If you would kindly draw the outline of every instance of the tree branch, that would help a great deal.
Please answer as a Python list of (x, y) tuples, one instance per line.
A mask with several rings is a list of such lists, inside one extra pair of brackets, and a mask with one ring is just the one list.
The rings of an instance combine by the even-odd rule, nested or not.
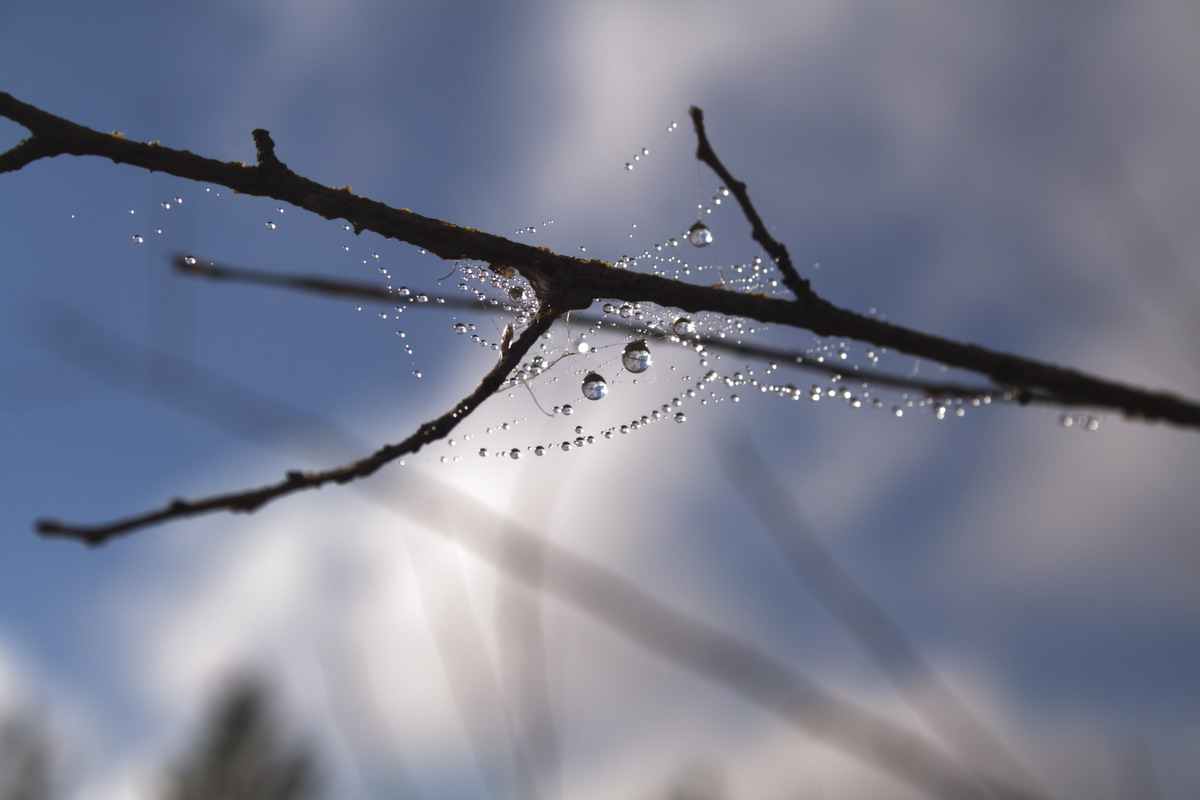
[[(193, 180), (215, 183), (245, 194), (265, 196), (303, 208), (328, 219), (346, 219), (356, 231), (371, 230), (383, 236), (419, 246), (446, 259), (472, 259), (487, 262), (495, 268), (511, 267), (527, 278), (541, 301), (553, 298), (553, 311), (588, 308), (597, 298), (619, 298), (627, 302), (647, 302), (697, 313), (707, 311), (810, 330), (817, 335), (860, 340), (985, 375), (1001, 390), (1012, 389), (1020, 399), (1037, 390), (1058, 402), (1118, 410), (1130, 418), (1165, 421), (1200, 429), (1200, 403), (1161, 392), (1151, 392), (1068, 369), (924, 333), (839, 308), (796, 283), (797, 299), (785, 300), (696, 285), (626, 270), (596, 259), (580, 259), (392, 207), (352, 193), (348, 187), (330, 188), (298, 175), (278, 161), (268, 133), (260, 130), (254, 135), (261, 163), (256, 166), (218, 161), (157, 145), (135, 142), (113, 134), (100, 133), (39, 110), (0, 91), (0, 114), (28, 127), (49, 154), (93, 155)], [(752, 224), (765, 230), (741, 183), (729, 178)], [(790, 262), (781, 246), (768, 236), (765, 245), (785, 273)], [(21, 144), (0, 158), (21, 155)], [(692, 118), (702, 120), (702, 113), (696, 108)]]
[(1052, 402), (1118, 410), (1131, 418), (1166, 421), (1200, 430), (1200, 403), (1162, 392), (1153, 392), (1064, 368), (924, 333), (843, 309), (817, 296), (795, 270), (785, 248), (769, 236), (742, 183), (734, 179), (717, 158), (706, 136), (701, 109), (691, 110), (700, 144), (697, 155), (723, 178), (737, 198), (759, 242), (774, 259), (796, 298), (787, 300), (696, 285), (619, 268), (599, 260), (572, 257), (400, 209), (352, 193), (349, 186), (327, 187), (292, 172), (275, 154), (275, 144), (265, 129), (254, 130), (257, 165), (220, 161), (150, 143), (133, 142), (117, 132), (102, 133), (50, 114), (0, 91), (0, 114), (26, 127), (32, 135), (0, 156), (0, 171), (18, 169), (44, 156), (91, 155), (183, 178), (222, 185), (235, 191), (289, 203), (328, 219), (347, 219), (357, 232), (367, 230), (424, 248), (443, 258), (480, 260), (497, 270), (516, 269), (531, 283), (542, 312), (521, 338), (524, 348), (513, 346), (462, 404), (396, 445), (388, 445), (362, 461), (319, 473), (290, 472), (283, 482), (256, 489), (192, 501), (178, 500), (157, 511), (98, 527), (78, 527), (52, 521), (37, 523), (42, 534), (70, 536), (94, 543), (149, 524), (217, 509), (250, 511), (276, 497), (329, 482), (343, 482), (368, 475), (384, 463), (442, 436), (502, 383), (531, 343), (529, 334), (567, 311), (586, 309), (600, 297), (652, 303), (689, 312), (713, 312), (808, 330), (820, 336), (855, 339), (981, 374), (1022, 403), (1037, 398)]
[(749, 198), (745, 184), (734, 177), (718, 158), (708, 139), (703, 119), (703, 110), (693, 105), (689, 110), (698, 142), (696, 158), (706, 164), (719, 176), (738, 202), (752, 229), (752, 236), (765, 250), (782, 273), (784, 282), (798, 300), (813, 300), (818, 299), (808, 281), (802, 278), (794, 266), (786, 246), (774, 239), (767, 230), (765, 225)]
[(211, 496), (194, 500), (174, 499), (162, 508), (100, 525), (79, 525), (46, 519), (37, 521), (34, 526), (41, 536), (75, 539), (94, 546), (126, 533), (151, 525), (219, 510), (251, 512), (279, 497), (330, 483), (343, 484), (369, 476), (381, 467), (407, 454), (414, 453), (427, 444), (445, 437), (482, 402), (494, 394), (541, 335), (549, 329), (555, 318), (554, 313), (542, 312), (537, 315), (469, 395), (439, 417), (423, 424), (411, 435), (399, 443), (385, 445), (367, 457), (345, 465), (321, 471), (289, 471), (282, 481), (257, 488)]

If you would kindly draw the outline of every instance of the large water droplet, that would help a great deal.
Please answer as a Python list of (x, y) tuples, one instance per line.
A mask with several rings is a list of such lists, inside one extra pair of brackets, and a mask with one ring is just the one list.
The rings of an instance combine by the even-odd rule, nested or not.
[(690, 337), (696, 334), (696, 324), (687, 317), (680, 317), (674, 322), (672, 327), (675, 334), (682, 337)]
[(627, 371), (635, 374), (645, 372), (651, 365), (652, 357), (645, 340), (638, 340), (627, 345), (622, 356), (622, 364)]
[(712, 243), (713, 239), (712, 233), (709, 229), (703, 222), (698, 220), (688, 229), (687, 236), (690, 243), (696, 247), (703, 247)]
[(521, 450), (516, 448), (511, 449), (509, 454), (511, 459), (516, 460), (521, 458)]
[(139, 234), (135, 234), (132, 238), (132, 241), (139, 244), (144, 242), (144, 238)]
[(560, 410), (563, 415), (571, 415), (574, 411), (573, 407), (569, 404), (564, 404)]
[(608, 388), (605, 379), (597, 373), (593, 372), (587, 375), (584, 380), (582, 386), (582, 392), (585, 398), (592, 400), (598, 400), (603, 398), (607, 394)]
[(467, 328), (465, 324), (461, 322), (457, 322), (453, 327), (456, 334), (463, 334), (466, 332)]
[(273, 221), (268, 221), (264, 224), (266, 228), (273, 230), (277, 228), (277, 224)]
[(523, 287), (519, 286), (514, 286), (509, 289), (508, 293), (509, 299), (513, 302), (520, 302), (524, 299), (525, 291)]

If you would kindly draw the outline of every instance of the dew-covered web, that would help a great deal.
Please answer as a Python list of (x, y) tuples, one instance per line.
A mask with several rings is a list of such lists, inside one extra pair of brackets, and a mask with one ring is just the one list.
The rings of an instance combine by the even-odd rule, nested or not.
[[(964, 416), (969, 409), (1012, 398), (987, 391), (951, 392), (897, 385), (889, 376), (949, 385), (960, 375), (868, 344), (825, 339), (790, 328), (775, 330), (754, 320), (599, 297), (589, 310), (569, 313), (542, 336), (497, 395), (431, 450), (444, 463), (471, 457), (514, 459), (559, 455), (631, 435), (654, 425), (682, 425), (710, 406), (740, 403), (751, 395), (856, 409), (877, 409), (896, 418), (924, 414), (940, 421)], [(519, 241), (606, 260), (618, 267), (733, 292), (790, 298), (778, 269), (751, 235), (735, 198), (692, 158), (694, 142), (673, 122), (659, 141), (611, 167), (634, 195), (665, 198), (641, 207), (671, 210), (666, 215), (652, 213), (602, 232), (563, 217), (517, 226), (510, 234)], [(406, 381), (427, 382), (428, 369), (465, 361), (486, 369), (537, 313), (537, 296), (519, 273), (468, 260), (449, 263), (341, 222), (330, 243), (330, 223), (310, 218), (306, 229), (322, 228), (320, 248), (301, 242), (320, 262), (358, 280), (369, 269), (385, 293), (386, 304), (354, 303), (355, 312), (374, 313), (389, 329), (399, 358), (389, 363)], [(277, 242), (308, 216), (266, 200), (255, 222), (259, 234)], [(141, 246), (164, 229), (130, 208), (133, 244)], [(186, 197), (172, 193), (151, 210), (159, 217), (178, 215)], [(1068, 414), (1059, 418), (1062, 426), (1095, 431), (1100, 421), (1094, 416)], [(206, 199), (222, 196), (219, 186), (191, 190)], [(670, 167), (657, 173), (644, 167), (660, 159)], [(471, 348), (484, 358), (454, 358)]]
[[(883, 365), (902, 377), (916, 378), (923, 365), (874, 346), (820, 338), (791, 330), (775, 331), (757, 321), (711, 313), (688, 313), (651, 304), (599, 298), (588, 311), (571, 313), (546, 332), (501, 389), (502, 402), (491, 401), (442, 444), (438, 457), (445, 463), (472, 457), (511, 459), (560, 455), (634, 434), (650, 426), (683, 424), (709, 406), (738, 403), (753, 394), (793, 401), (839, 403), (851, 409), (880, 409), (896, 418), (923, 412), (937, 420), (954, 419), (993, 401), (991, 392), (939, 393), (878, 385), (872, 380)], [(681, 212), (678, 226), (665, 229), (640, 222), (628, 223), (622, 251), (598, 252), (594, 245), (576, 245), (580, 252), (607, 259), (617, 267), (732, 291), (788, 298), (779, 271), (748, 233), (748, 227), (727, 187), (716, 185), (701, 193), (690, 214)], [(517, 272), (497, 272), (484, 262), (460, 261), (440, 286), (439, 297), (467, 299), (467, 310), (456, 310), (453, 330), (462, 343), (499, 354), (537, 312), (537, 297)], [(570, 224), (560, 218), (517, 227), (512, 235), (536, 243), (551, 231), (560, 232)], [(645, 146), (620, 167), (633, 178), (653, 155)], [(692, 151), (673, 123), (668, 141), (687, 164)], [(954, 376), (935, 365), (930, 380)], [(404, 303), (420, 303), (422, 296), (405, 294)], [(725, 236), (729, 246), (717, 248)]]

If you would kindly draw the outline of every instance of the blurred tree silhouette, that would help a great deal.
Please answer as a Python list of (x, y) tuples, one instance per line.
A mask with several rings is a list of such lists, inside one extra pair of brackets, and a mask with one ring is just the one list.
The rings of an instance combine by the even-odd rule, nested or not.
[(54, 797), (52, 753), (42, 726), (32, 714), (23, 714), (0, 722), (0, 800), (49, 800)]
[(269, 696), (263, 684), (251, 678), (241, 678), (228, 685), (212, 709), (191, 750), (183, 755), (179, 764), (172, 772), (168, 790), (164, 797), (168, 800), (208, 800), (212, 798), (227, 798), (231, 800), (300, 800), (317, 797), (317, 770), (314, 758), (305, 748), (286, 739), (272, 710)]

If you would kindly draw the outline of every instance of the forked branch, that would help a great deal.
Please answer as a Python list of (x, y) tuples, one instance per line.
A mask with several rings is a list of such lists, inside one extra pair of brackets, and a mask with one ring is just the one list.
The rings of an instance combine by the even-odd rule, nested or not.
[(480, 260), (499, 270), (515, 269), (529, 281), (539, 300), (540, 315), (467, 398), (444, 416), (424, 425), (402, 443), (387, 446), (355, 464), (314, 473), (289, 472), (285, 481), (258, 489), (193, 501), (175, 501), (159, 510), (103, 526), (83, 527), (48, 521), (37, 524), (43, 534), (70, 536), (93, 544), (138, 527), (219, 509), (250, 511), (276, 497), (329, 482), (343, 482), (370, 474), (379, 466), (441, 437), (502, 384), (530, 344), (529, 334), (567, 311), (587, 308), (598, 299), (613, 298), (632, 303), (646, 302), (690, 312), (712, 312), (807, 330), (820, 336), (854, 339), (978, 373), (993, 382), (995, 392), (1025, 402), (1033, 400), (1114, 410), (1134, 419), (1161, 420), (1200, 430), (1200, 405), (1196, 401), (1134, 387), (1073, 370), (923, 333), (840, 308), (819, 297), (797, 272), (785, 247), (771, 236), (749, 198), (745, 184), (735, 179), (715, 154), (704, 127), (701, 109), (690, 110), (699, 142), (697, 157), (716, 171), (739, 202), (755, 237), (777, 265), (795, 298), (787, 300), (696, 285), (619, 268), (600, 260), (575, 258), (400, 209), (352, 193), (349, 186), (329, 187), (294, 173), (276, 156), (274, 143), (265, 129), (253, 131), (258, 163), (223, 162), (152, 143), (135, 142), (117, 133), (102, 133), (51, 114), (0, 92), (0, 114), (26, 127), (32, 135), (0, 156), (0, 172), (17, 170), (41, 158), (63, 155), (91, 155), (292, 204), (328, 219), (346, 219), (356, 231), (367, 230), (423, 248), (443, 258)]

